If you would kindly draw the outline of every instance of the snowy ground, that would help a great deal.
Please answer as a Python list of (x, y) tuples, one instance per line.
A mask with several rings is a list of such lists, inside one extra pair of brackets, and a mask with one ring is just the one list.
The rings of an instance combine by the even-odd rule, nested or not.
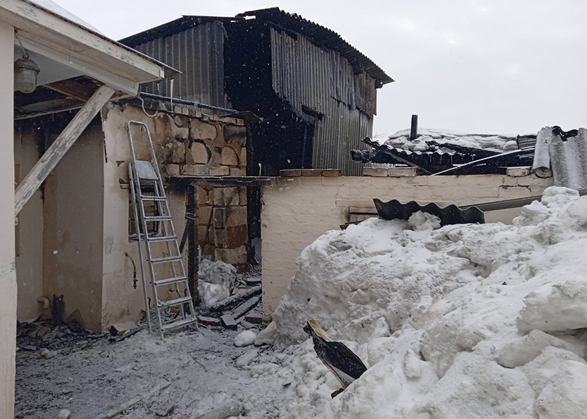
[[(66, 344), (53, 345), (58, 355), (49, 359), (42, 359), (40, 347), (35, 351), (19, 350), (17, 354), (16, 418), (42, 418), (55, 419), (61, 409), (71, 410), (71, 419), (93, 418), (134, 398), (145, 394), (161, 383), (170, 382), (170, 387), (125, 411), (121, 418), (146, 418), (165, 417), (182, 419), (194, 417), (231, 400), (242, 402), (246, 408), (253, 410), (249, 416), (258, 418), (269, 417), (263, 406), (253, 406), (263, 400), (272, 391), (259, 382), (258, 372), (270, 368), (275, 368), (275, 356), (270, 348), (238, 347), (234, 345), (235, 337), (241, 332), (201, 327), (199, 331), (191, 330), (173, 335), (164, 341), (144, 331), (118, 343), (110, 343), (105, 339), (69, 338)], [(235, 365), (240, 356), (256, 349), (258, 353), (251, 365), (240, 368)], [(28, 339), (26, 343), (30, 345), (32, 341)]]
[[(418, 215), (408, 222), (371, 219), (342, 231), (327, 232), (302, 252), (295, 277), (273, 316), (277, 333), (274, 349), (235, 348), (236, 333), (203, 329), (180, 334), (161, 342), (144, 332), (112, 346), (102, 339), (67, 350), (48, 360), (39, 358), (39, 351), (17, 353), (17, 412), (20, 417), (54, 418), (60, 408), (71, 409), (73, 418), (90, 418), (168, 380), (172, 387), (128, 410), (122, 418), (172, 417), (187, 419), (232, 399), (243, 403), (247, 418), (493, 419), (574, 419), (587, 417), (587, 256), (587, 197), (579, 198), (577, 192), (566, 188), (548, 188), (542, 201), (527, 206), (511, 227), (501, 224), (439, 226), (434, 217)], [(317, 319), (331, 338), (344, 341), (370, 369), (333, 400), (330, 394), (341, 386), (321, 363), (301, 327), (310, 319)], [(255, 359), (241, 367), (245, 353)]]

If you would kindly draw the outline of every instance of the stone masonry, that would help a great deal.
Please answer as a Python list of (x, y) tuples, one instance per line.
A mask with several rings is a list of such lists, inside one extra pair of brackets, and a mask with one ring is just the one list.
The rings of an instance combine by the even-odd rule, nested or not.
[[(156, 141), (160, 144), (160, 163), (165, 169), (166, 177), (191, 176), (246, 176), (246, 130), (242, 120), (231, 118), (219, 118), (214, 115), (208, 115), (177, 107), (174, 114), (160, 113), (155, 122)], [(245, 245), (248, 241), (247, 204), (247, 194), (246, 187), (226, 187), (197, 184), (196, 189), (196, 197), (197, 237), (204, 256), (210, 256), (215, 260), (220, 260), (235, 266), (240, 270), (245, 269), (247, 262), (247, 250)]]

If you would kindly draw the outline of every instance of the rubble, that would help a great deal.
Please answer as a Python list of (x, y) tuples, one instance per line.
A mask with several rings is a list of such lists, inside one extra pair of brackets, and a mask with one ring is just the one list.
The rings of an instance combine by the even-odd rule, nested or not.
[(230, 314), (226, 314), (221, 317), (221, 321), (223, 326), (228, 329), (235, 330), (237, 330), (238, 324), (238, 323)]
[(129, 321), (124, 323), (114, 324), (110, 327), (109, 331), (112, 336), (120, 336), (124, 334), (124, 333), (137, 327), (137, 326), (136, 322)]
[(236, 366), (240, 368), (244, 367), (248, 365), (257, 357), (259, 353), (258, 349), (251, 349), (241, 356), (236, 360)]
[(50, 359), (56, 356), (58, 354), (55, 352), (45, 348), (41, 351), (40, 356), (44, 358), (45, 359)]

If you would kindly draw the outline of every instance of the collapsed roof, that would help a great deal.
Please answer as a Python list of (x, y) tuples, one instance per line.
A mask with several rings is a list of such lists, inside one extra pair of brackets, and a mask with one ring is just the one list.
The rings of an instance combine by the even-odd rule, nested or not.
[[(505, 173), (506, 167), (531, 166), (534, 154), (533, 149), (536, 142), (536, 135), (512, 136), (477, 134), (464, 134), (432, 129), (420, 129), (415, 139), (410, 140), (410, 130), (402, 130), (391, 136), (382, 144), (367, 137), (362, 141), (372, 149), (351, 151), (353, 160), (367, 163), (408, 165), (419, 169), (426, 174), (432, 174), (454, 168), (452, 174), (491, 173)], [(462, 169), (457, 169), (459, 165), (463, 165)], [(478, 164), (471, 164), (482, 159)]]

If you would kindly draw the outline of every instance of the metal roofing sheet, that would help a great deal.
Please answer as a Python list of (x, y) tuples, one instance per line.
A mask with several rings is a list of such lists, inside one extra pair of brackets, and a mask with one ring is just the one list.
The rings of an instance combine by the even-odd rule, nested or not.
[[(486, 157), (487, 151), (464, 148), (458, 148), (458, 151), (440, 146), (427, 151), (412, 151), (394, 147), (374, 141), (369, 138), (366, 138), (362, 141), (373, 148), (369, 151), (352, 150), (352, 155), (354, 160), (365, 162), (380, 163), (404, 163), (408, 161), (418, 166), (426, 167), (429, 166), (448, 166), (459, 165), (472, 162)], [(498, 165), (506, 164), (504, 165), (516, 166), (531, 165), (533, 154), (531, 151), (517, 155), (498, 157), (496, 152), (494, 163)]]
[(534, 170), (551, 167), (554, 179), (555, 186), (562, 186), (574, 189), (587, 189), (587, 133), (585, 129), (574, 130), (566, 133), (557, 127), (546, 127), (539, 132), (536, 147), (536, 154), (533, 166)]
[(446, 207), (440, 207), (436, 204), (432, 203), (422, 206), (414, 201), (403, 204), (397, 200), (393, 200), (385, 202), (375, 198), (374, 201), (379, 217), (388, 220), (397, 219), (408, 220), (413, 213), (420, 211), (437, 216), (440, 220), (442, 225), (473, 223), (484, 223), (484, 213), (476, 207), (461, 209), (455, 205), (450, 205)]
[(302, 34), (327, 48), (338, 52), (349, 61), (352, 65), (365, 71), (382, 85), (395, 81), (371, 60), (347, 42), (337, 33), (327, 28), (308, 20), (297, 14), (290, 14), (275, 7), (272, 8), (248, 11), (236, 16), (239, 17), (253, 17), (277, 24), (283, 27)]

